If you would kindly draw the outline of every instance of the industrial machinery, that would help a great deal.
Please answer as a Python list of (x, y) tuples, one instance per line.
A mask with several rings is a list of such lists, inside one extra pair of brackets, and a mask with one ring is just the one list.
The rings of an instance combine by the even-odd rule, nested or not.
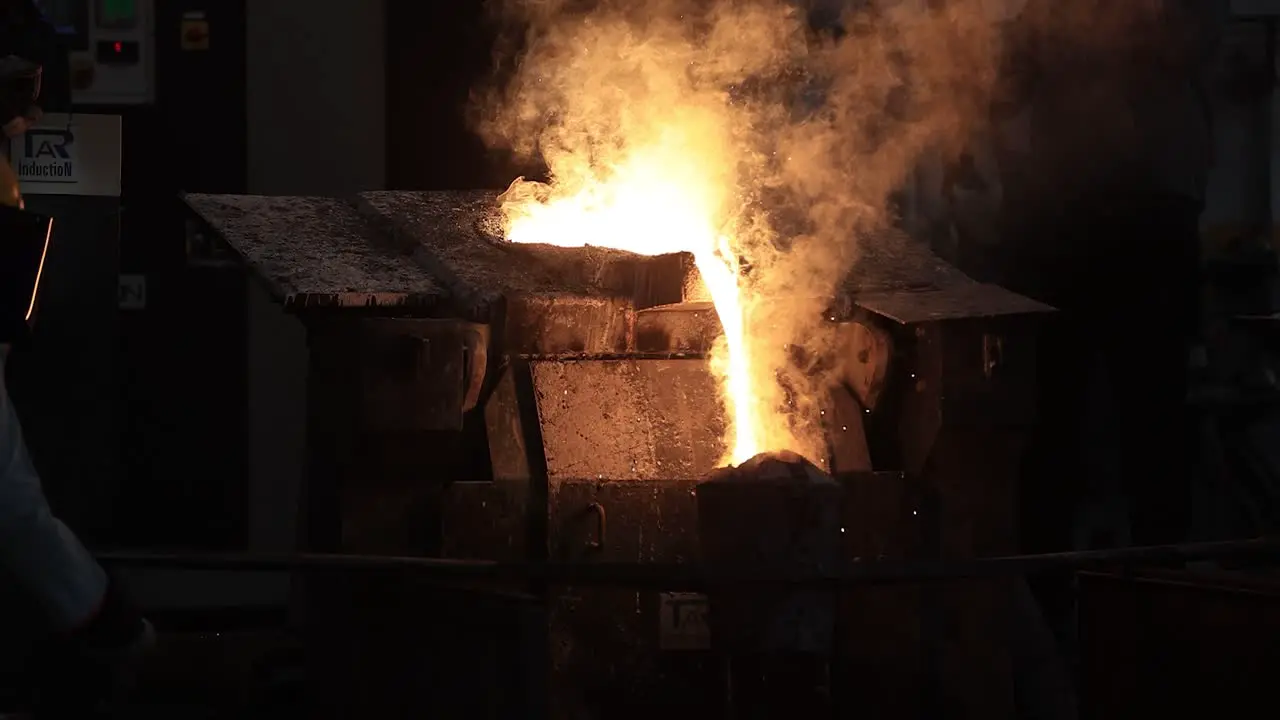
[[(32, 452), (55, 509), (93, 545), (119, 547), (153, 542), (175, 547), (240, 548), (247, 542), (244, 419), (245, 371), (235, 372), (245, 344), (245, 292), (241, 275), (198, 256), (186, 233), (187, 216), (176, 196), (180, 189), (240, 193), (245, 183), (244, 3), (156, 3), (152, 0), (23, 0), (20, 5), (44, 67), (41, 98), (44, 121), (11, 144), (9, 153), (30, 209), (55, 218), (43, 286), (40, 331), (13, 357), (9, 379)], [(152, 502), (171, 508), (173, 514), (153, 512)]]
[(72, 102), (79, 106), (116, 106), (145, 105), (154, 101), (155, 45), (153, 41), (155, 19), (152, 0), (39, 0), (37, 4), (56, 28), (68, 51)]
[[(83, 348), (117, 348), (120, 340), (117, 306), (121, 204), (122, 126), (117, 104), (145, 102), (150, 92), (149, 51), (148, 3), (86, 2), (11, 3), (11, 50), (40, 69), (30, 99), (12, 112), (24, 112), (32, 103), (40, 107), (44, 116), (16, 138), (4, 138), (0, 151), (20, 185), (27, 209), (54, 219), (41, 274), (40, 330), (15, 349), (9, 368), (9, 387), (21, 412), (31, 452), (42, 472), (47, 489), (64, 518), (94, 538), (107, 527), (121, 454), (117, 437), (102, 429), (117, 427), (121, 405), (114, 352), (84, 353)], [(88, 72), (72, 71), (88, 62)]]
[[(308, 454), (303, 521), (307, 551), (436, 556), (526, 562), (665, 564), (703, 561), (709, 524), (699, 522), (698, 488), (721, 458), (724, 418), (706, 356), (720, 327), (688, 255), (645, 257), (594, 248), (519, 247), (502, 240), (494, 193), (371, 192), (347, 199), (188, 195), (186, 203), (306, 325), (309, 336)], [(774, 663), (718, 632), (716, 605), (676, 584), (662, 591), (546, 584), (505, 589), (509, 603), (428, 601), (387, 583), (340, 584), (330, 578), (323, 593), (369, 604), (375, 588), (384, 646), (358, 649), (328, 633), (328, 664), (343, 658), (364, 680), (336, 683), (330, 667), (318, 673), (318, 712), (380, 708), (378, 673), (406, 677), (406, 662), (464, 665), (463, 653), (511, 654), (485, 626), (500, 626), (534, 650), (521, 663), (545, 669), (545, 699), (496, 678), (490, 683), (557, 718), (704, 717), (730, 703), (769, 702), (767, 687), (786, 688), (796, 718), (843, 706), (873, 717), (928, 717), (942, 706), (960, 717), (1010, 717), (1013, 713), (1008, 580), (974, 580), (941, 587), (908, 585), (840, 591), (831, 647), (801, 663)], [(1033, 331), (1046, 306), (963, 275), (904, 234), (889, 232), (863, 242), (861, 257), (829, 312), (849, 368), (820, 405), (827, 447), (803, 450), (835, 480), (843, 559), (960, 559), (1010, 553), (1015, 544), (1015, 476), (1023, 435), (1033, 416)], [(335, 606), (319, 599), (323, 576), (306, 582), (307, 616), (314, 622)], [(495, 702), (472, 699), (467, 713), (501, 717)], [(430, 642), (407, 631), (439, 613)], [(771, 517), (768, 501), (754, 501), (746, 517)], [(482, 623), (463, 616), (481, 607), (493, 615)]]

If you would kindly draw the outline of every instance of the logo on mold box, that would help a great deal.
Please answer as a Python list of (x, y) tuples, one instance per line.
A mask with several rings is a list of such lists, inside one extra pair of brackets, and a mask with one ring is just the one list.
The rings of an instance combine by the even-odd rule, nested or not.
[(661, 650), (705, 650), (710, 648), (710, 631), (707, 623), (708, 605), (706, 596), (698, 593), (676, 592), (668, 592), (659, 594), (659, 645)]

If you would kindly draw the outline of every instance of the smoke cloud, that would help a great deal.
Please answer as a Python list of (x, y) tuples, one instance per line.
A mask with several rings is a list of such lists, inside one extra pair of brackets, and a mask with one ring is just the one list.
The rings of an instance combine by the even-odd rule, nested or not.
[[(813, 368), (797, 358), (816, 356), (828, 340), (822, 314), (858, 257), (859, 242), (895, 220), (891, 201), (924, 156), (954, 156), (986, 122), (1005, 45), (988, 0), (872, 0), (848, 8), (799, 5), (781, 0), (492, 0), (493, 14), (513, 29), (498, 46), (496, 83), (475, 95), (476, 126), (488, 145), (545, 162), (551, 183), (517, 182), (502, 199), (507, 207), (570, 196), (622, 179), (639, 183), (651, 175), (670, 179), (680, 195), (671, 202), (708, 209), (742, 261), (752, 347), (764, 404), (789, 408), (790, 426), (773, 428), (764, 448), (804, 451), (814, 447), (806, 402), (821, 396)], [(663, 233), (652, 233), (638, 250), (663, 253)], [(811, 20), (825, 15), (840, 18), (839, 28), (815, 29)], [(1074, 15), (1091, 32), (1099, 27), (1096, 17)], [(1144, 4), (1145, 0), (1124, 0), (1107, 6)], [(1061, 32), (1079, 36), (1080, 28), (1068, 24)]]

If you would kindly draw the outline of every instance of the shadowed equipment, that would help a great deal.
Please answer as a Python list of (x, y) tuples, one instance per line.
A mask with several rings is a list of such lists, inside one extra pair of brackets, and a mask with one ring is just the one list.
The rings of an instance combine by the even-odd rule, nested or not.
[[(723, 468), (727, 424), (710, 353), (721, 328), (689, 254), (645, 256), (593, 247), (563, 248), (503, 240), (495, 193), (374, 192), (344, 199), (188, 195), (187, 204), (308, 327), (308, 473), (303, 514), (306, 550), (523, 562), (658, 564), (759, 562), (747, 540), (778, 549), (768, 565), (813, 567), (872, 559), (939, 560), (1010, 554), (1015, 548), (1014, 485), (1021, 438), (1030, 423), (1034, 325), (1050, 308), (963, 275), (904, 234), (890, 230), (863, 241), (861, 257), (824, 316), (832, 335), (822, 397), (808, 403), (821, 443)], [(500, 717), (504, 708), (534, 708), (550, 717), (698, 717), (774, 697), (792, 697), (792, 708), (857, 707), (884, 717), (911, 717), (943, 705), (989, 716), (1010, 716), (1012, 672), (1006, 623), (1011, 581), (971, 580), (948, 586), (860, 587), (821, 597), (736, 590), (634, 589), (548, 583), (467, 589), (468, 602), (394, 574), (355, 584), (312, 572), (306, 582), (308, 620), (328, 628), (315, 659), (317, 712), (404, 706), (405, 697), (376, 699), (391, 673), (428, 672), (437, 691), (419, 707)], [(496, 694), (483, 700), (447, 690), (472, 673), (495, 674)], [(764, 632), (779, 622), (809, 639)], [(379, 608), (378, 617), (359, 619), (361, 606)], [(386, 630), (390, 614), (409, 622)]]

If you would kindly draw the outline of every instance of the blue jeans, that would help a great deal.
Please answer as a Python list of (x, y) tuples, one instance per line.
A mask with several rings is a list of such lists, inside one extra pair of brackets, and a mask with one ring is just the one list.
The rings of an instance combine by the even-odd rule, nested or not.
[(2, 380), (7, 346), (0, 345), (0, 562), (46, 612), (55, 631), (71, 630), (91, 620), (102, 601), (108, 585), (106, 573), (71, 530), (53, 515), (42, 489), (40, 479), (29, 458), (19, 421)]

